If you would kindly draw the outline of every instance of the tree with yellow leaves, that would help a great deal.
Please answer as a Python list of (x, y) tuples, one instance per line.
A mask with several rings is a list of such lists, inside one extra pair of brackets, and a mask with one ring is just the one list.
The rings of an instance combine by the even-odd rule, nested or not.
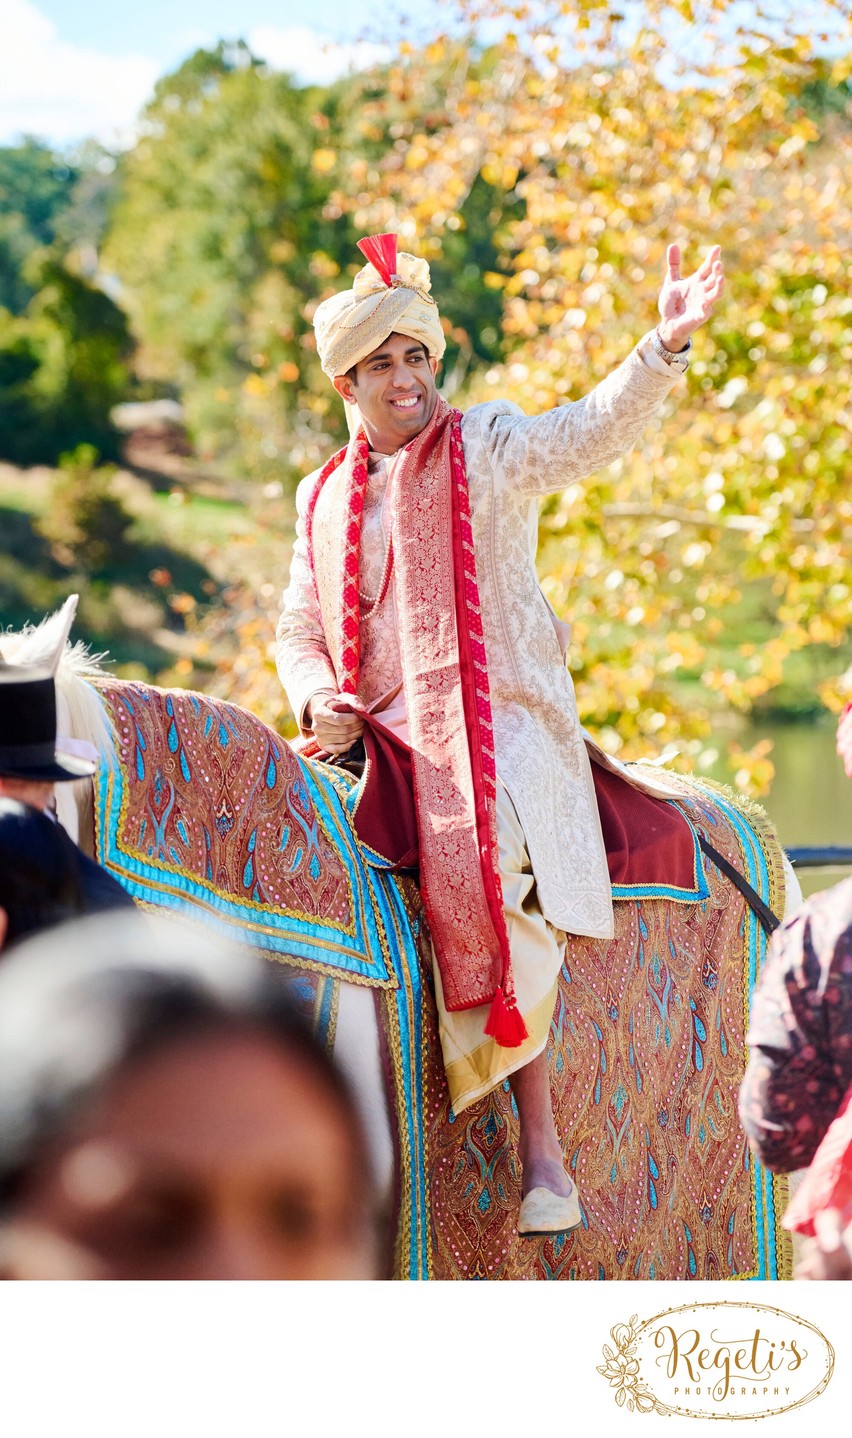
[[(475, 37), (487, 20), (503, 34), (485, 57), (455, 35), (401, 61), (412, 108), (404, 142), (386, 155), (377, 192), (353, 207), (357, 227), (398, 229), (432, 259), (441, 255), (474, 184), (484, 179), (518, 209), (499, 225), (501, 271), (483, 277), (502, 296), (507, 362), (475, 372), (465, 392), (469, 401), (505, 394), (533, 412), (577, 397), (616, 364), (648, 323), (669, 241), (721, 243), (730, 280), (728, 298), (697, 344), (687, 387), (627, 458), (548, 503), (542, 515), (540, 569), (547, 596), (574, 628), (572, 659), (582, 714), (613, 751), (630, 757), (690, 741), (694, 753), (720, 705), (744, 712), (779, 684), (790, 655), (809, 646), (838, 651), (823, 664), (826, 698), (840, 698), (828, 675), (843, 669), (852, 609), (849, 563), (852, 517), (847, 452), (852, 322), (849, 249), (852, 238), (851, 37), (840, 4), (823, 6), (824, 32), (797, 27), (793, 7), (785, 20), (736, 28), (732, 5), (649, 0), (631, 19), (612, 6), (575, 1), (562, 4), (460, 4)], [(433, 86), (436, 66), (445, 75), (445, 124), (429, 132), (417, 120), (417, 95)], [(764, 785), (772, 767), (763, 751), (738, 757), (739, 780)]]
[[(322, 92), (297, 92), (247, 61), (164, 81), (149, 113), (149, 129), (125, 163), (125, 198), (117, 208), (112, 247), (149, 361), (182, 381), (192, 414), (219, 403), (237, 463), (291, 483), (341, 442), (342, 422), (319, 375), (310, 328), (315, 305), (354, 274), (356, 235), (388, 229), (429, 260), (449, 336), (443, 390), (457, 405), (505, 395), (532, 412), (575, 399), (618, 363), (651, 323), (668, 243), (682, 243), (690, 263), (721, 244), (729, 280), (726, 300), (697, 342), (687, 383), (626, 459), (547, 502), (541, 520), (540, 569), (544, 591), (575, 631), (571, 657), (583, 719), (623, 758), (682, 747), (692, 764), (721, 714), (767, 702), (798, 663), (798, 695), (839, 704), (850, 659), (852, 501), (848, 477), (852, 311), (849, 252), (852, 239), (852, 41), (846, 0), (821, 0), (805, 12), (782, 0), (769, 18), (724, 0), (645, 0), (628, 8), (598, 0), (454, 0), (440, 11), (432, 44), (404, 46), (391, 64)], [(271, 657), (275, 602), (239, 590), (218, 631), (232, 642), (218, 679), (224, 693), (238, 696), (249, 665), (254, 707), (279, 720), (282, 702)], [(771, 775), (771, 759), (761, 750), (734, 756), (738, 782), (760, 788)]]

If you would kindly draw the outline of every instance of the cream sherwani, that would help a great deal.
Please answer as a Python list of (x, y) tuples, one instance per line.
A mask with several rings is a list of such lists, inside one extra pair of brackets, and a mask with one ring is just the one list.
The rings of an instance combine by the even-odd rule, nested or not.
[[(506, 400), (477, 405), (464, 415), (462, 431), (490, 683), (497, 771), (503, 792), (499, 803), (501, 866), (508, 925), (532, 938), (527, 918), (537, 919), (543, 945), (541, 975), (529, 988), (521, 945), (510, 943), (521, 1012), (546, 1011), (560, 962), (561, 930), (605, 939), (613, 933), (611, 887), (587, 750), (556, 620), (540, 589), (535, 565), (539, 499), (587, 476), (625, 454), (680, 377), (639, 344), (625, 361), (584, 398), (531, 418)], [(297, 538), (277, 635), (277, 667), (300, 727), (308, 701), (320, 689), (338, 690), (336, 645), (340, 627), (343, 468), (327, 480), (313, 514), (315, 590), (308, 561), (304, 517), (319, 471), (304, 479), (297, 493)], [(393, 586), (385, 602), (362, 622), (359, 696), (371, 708), (398, 691), (402, 679)], [(363, 524), (360, 587), (365, 596), (378, 592), (385, 544), (394, 522), (391, 462), (370, 471)], [(491, 1040), (451, 1091), (457, 1111), (543, 1048), (553, 1002), (542, 1024), (536, 1022), (524, 1050), (497, 1050), (504, 1061), (495, 1067)], [(484, 1015), (476, 1009), (460, 1015), (442, 1013), (442, 1038), (449, 1072), (480, 1039)], [(504, 859), (512, 852), (518, 883), (505, 871)], [(664, 778), (652, 791), (667, 793)], [(400, 698), (390, 702), (399, 720)]]

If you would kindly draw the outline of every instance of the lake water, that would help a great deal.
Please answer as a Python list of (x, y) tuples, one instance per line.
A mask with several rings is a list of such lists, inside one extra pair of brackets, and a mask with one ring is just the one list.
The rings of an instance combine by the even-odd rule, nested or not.
[[(737, 738), (744, 748), (750, 748), (762, 738), (773, 740), (772, 759), (777, 771), (769, 795), (759, 800), (776, 824), (780, 839), (785, 846), (826, 845), (852, 846), (852, 781), (847, 778), (835, 748), (836, 722), (829, 717), (828, 722), (787, 724), (770, 722), (748, 725)], [(830, 886), (852, 871), (832, 869), (806, 870), (798, 871), (805, 895)], [(729, 780), (731, 776), (713, 772), (713, 777)]]

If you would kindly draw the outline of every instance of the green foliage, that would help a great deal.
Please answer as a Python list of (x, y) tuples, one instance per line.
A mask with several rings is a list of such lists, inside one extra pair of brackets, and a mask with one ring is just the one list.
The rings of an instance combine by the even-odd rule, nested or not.
[(310, 169), (312, 137), (305, 96), (283, 76), (265, 73), (243, 48), (220, 46), (217, 52), (198, 52), (174, 75), (161, 80), (143, 118), (143, 137), (122, 163), (122, 189), (106, 251), (106, 264), (119, 275), (136, 330), (142, 340), (141, 373), (181, 384), (190, 420), (203, 450), (262, 460), (261, 443), (275, 459), (301, 424), (297, 398), (309, 324), (303, 315), (306, 264), (315, 246), (314, 217), (322, 204), (324, 188)]
[(852, 126), (852, 83), (846, 78), (834, 84), (828, 75), (822, 74), (807, 82), (803, 87), (801, 94), (801, 103), (806, 113), (818, 121), (823, 121), (828, 117), (841, 117), (847, 126)]
[[(730, 0), (643, 0), (643, 25), (629, 24), (610, 0), (455, 0), (453, 23), (429, 45), (406, 45), (388, 66), (323, 87), (302, 88), (259, 63), (242, 43), (201, 50), (156, 86), (136, 143), (111, 174), (109, 158), (94, 150), (67, 168), (33, 142), (0, 154), (0, 372), (0, 432), (5, 453), (24, 462), (87, 441), (109, 454), (108, 407), (127, 385), (128, 334), (120, 312), (73, 273), (98, 251), (140, 343), (135, 383), (181, 394), (200, 453), (238, 475), (293, 483), (345, 438), (342, 408), (318, 366), (311, 324), (317, 302), (347, 283), (361, 263), (354, 244), (361, 234), (389, 229), (429, 261), (447, 335), (446, 392), (456, 403), (508, 396), (532, 413), (585, 394), (651, 325), (667, 242), (681, 243), (687, 268), (720, 241), (730, 281), (722, 305), (698, 338), (690, 377), (626, 459), (545, 504), (539, 569), (547, 596), (574, 626), (573, 664), (583, 718), (627, 757), (678, 744), (697, 756), (716, 710), (771, 704), (804, 655), (821, 654), (809, 688), (836, 703), (831, 677), (848, 663), (850, 506), (848, 484), (850, 321), (850, 57), (841, 44), (823, 57), (789, 0), (770, 37)], [(252, 706), (275, 718), (282, 699), (267, 649), (276, 598), (253, 601), (242, 590), (221, 628), (233, 645), (233, 693), (243, 698), (247, 667), (260, 676), (250, 692)], [(484, 51), (475, 39), (487, 19), (501, 39)], [(768, 759), (756, 753), (751, 772), (759, 784)], [(822, 0), (822, 8), (846, 14), (844, 0)]]
[(115, 156), (93, 139), (83, 143), (75, 153), (76, 177), (65, 204), (57, 213), (54, 222), (55, 240), (62, 252), (73, 257), (77, 268), (89, 276), (97, 272), (99, 251), (119, 194), (119, 173)]
[(56, 239), (56, 218), (66, 206), (79, 174), (77, 167), (65, 161), (40, 141), (30, 137), (17, 146), (0, 148), (0, 214), (21, 214), (28, 232), (36, 244), (48, 246)]
[(97, 144), (86, 145), (73, 163), (34, 139), (28, 139), (18, 146), (0, 148), (0, 456), (24, 464), (53, 462), (59, 454), (87, 441), (106, 454), (117, 454), (117, 438), (108, 419), (112, 406), (126, 395), (130, 381), (128, 363), (132, 347), (126, 321), (117, 305), (76, 271), (76, 256), (83, 256), (90, 270), (96, 267), (96, 247), (115, 190), (109, 160)]
[[(431, 264), (433, 292), (441, 298), (442, 309), (452, 318), (443, 370), (453, 388), (463, 380), (466, 367), (498, 362), (504, 355), (503, 298), (500, 286), (489, 287), (484, 281), (485, 276), (507, 276), (499, 242), (501, 227), (523, 215), (523, 202), (517, 199), (513, 200), (479, 173), (475, 179), (443, 241), (440, 254)], [(449, 297), (449, 305), (444, 304), (444, 296)]]
[[(512, 397), (532, 414), (588, 392), (652, 323), (667, 242), (679, 241), (689, 270), (715, 241), (722, 244), (729, 277), (726, 299), (698, 338), (690, 377), (626, 459), (545, 505), (539, 570), (549, 599), (574, 626), (573, 664), (583, 718), (625, 757), (679, 747), (697, 757), (717, 711), (770, 703), (800, 649), (822, 646), (823, 675), (848, 663), (850, 505), (844, 467), (850, 349), (848, 233), (852, 202), (846, 108), (850, 56), (825, 61), (794, 27), (775, 45), (745, 23), (732, 50), (713, 33), (727, 0), (694, 11), (666, 0), (646, 0), (654, 24), (628, 34), (615, 7), (578, 0), (570, 7), (462, 0), (473, 28), (488, 14), (512, 29), (485, 54), (454, 34), (406, 51), (389, 68), (314, 97), (311, 171), (329, 184), (320, 219), (338, 228), (287, 259), (288, 284), (303, 291), (293, 326), (303, 349), (290, 427), (292, 467), (305, 471), (330, 449), (339, 408), (318, 375), (306, 323), (321, 295), (342, 287), (359, 262), (347, 247), (359, 233), (392, 229), (429, 261), (446, 328), (454, 401)], [(239, 387), (253, 401), (240, 419), (267, 426), (277, 382), (263, 344)], [(268, 630), (256, 614), (247, 619), (243, 595), (235, 640), (241, 655)], [(759, 788), (771, 767), (764, 753), (738, 757), (737, 775)], [(695, 42), (681, 71), (679, 15), (685, 15)], [(269, 714), (280, 700), (270, 666)]]
[(94, 578), (109, 565), (120, 564), (127, 549), (127, 534), (134, 520), (114, 491), (115, 468), (111, 466), (98, 466), (98, 452), (91, 444), (80, 444), (72, 452), (62, 455), (48, 508), (38, 521), (36, 528), (50, 544), (54, 553), (63, 563), (75, 565)]
[(50, 245), (55, 241), (57, 220), (68, 204), (79, 172), (36, 139), (27, 138), (18, 146), (0, 148), (0, 306), (16, 314), (21, 313), (34, 294), (23, 273), (26, 262), (36, 248)]
[[(180, 386), (193, 432), (202, 454), (224, 460), (234, 472), (294, 482), (346, 436), (342, 407), (331, 391), (316, 359), (312, 320), (316, 304), (361, 267), (355, 241), (365, 230), (359, 208), (378, 188), (383, 157), (423, 122), (434, 129), (448, 122), (440, 100), (441, 69), (434, 70), (427, 95), (399, 91), (395, 69), (339, 82), (327, 88), (297, 88), (287, 76), (268, 72), (243, 47), (221, 46), (214, 52), (200, 51), (159, 85), (143, 119), (143, 136), (121, 164), (121, 189), (105, 248), (105, 264), (118, 275), (141, 347), (141, 374)], [(436, 281), (447, 284), (442, 306), (448, 335), (447, 368), (456, 389), (470, 366), (502, 355), (501, 297), (482, 277), (502, 267), (495, 232), (517, 207), (483, 179), (464, 197), (444, 254), (437, 254)]]
[(23, 267), (32, 250), (32, 236), (28, 233), (23, 217), (18, 214), (0, 214), (0, 307), (14, 314), (22, 313), (32, 296), (32, 291), (23, 278)]
[(51, 463), (61, 453), (83, 443), (94, 444), (104, 455), (118, 457), (118, 439), (109, 419), (111, 408), (127, 394), (131, 341), (123, 313), (106, 295), (70, 272), (46, 251), (30, 260), (24, 272), (34, 294), (24, 314), (14, 317), (0, 310), (0, 457), (22, 464)]
[[(809, 704), (834, 700), (829, 674), (848, 663), (852, 600), (848, 561), (852, 520), (845, 449), (850, 343), (849, 256), (844, 241), (852, 216), (848, 54), (831, 63), (814, 55), (808, 38), (791, 33), (785, 47), (744, 31), (741, 55), (721, 62), (711, 49), (701, 84), (691, 75), (675, 88), (660, 79), (661, 32), (638, 37), (625, 66), (567, 63), (536, 5), (511, 6), (516, 31), (495, 84), (460, 67), (447, 105), (456, 118), (443, 136), (420, 135), (389, 168), (374, 213), (412, 204), (429, 226), (427, 205), (445, 217), (480, 175), (506, 186), (515, 179), (525, 212), (503, 228), (504, 328), (512, 363), (474, 377), (468, 396), (482, 399), (507, 393), (532, 413), (583, 393), (624, 356), (627, 336), (649, 324), (667, 242), (680, 241), (688, 270), (712, 242), (721, 244), (730, 280), (724, 302), (696, 340), (694, 364), (663, 423), (650, 424), (628, 458), (557, 496), (544, 509), (539, 570), (548, 596), (574, 627), (573, 665), (582, 715), (612, 749), (631, 756), (676, 743), (697, 755), (715, 710), (790, 701), (782, 686), (799, 650), (820, 648), (822, 681), (813, 683)], [(739, 755), (738, 781), (763, 786), (772, 764), (755, 751), (752, 767)], [(411, 87), (426, 62), (411, 60)]]

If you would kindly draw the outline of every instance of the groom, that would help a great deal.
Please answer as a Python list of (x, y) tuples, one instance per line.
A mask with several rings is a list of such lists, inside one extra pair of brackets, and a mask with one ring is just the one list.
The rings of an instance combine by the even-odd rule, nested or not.
[(438, 396), (435, 377), (446, 344), (425, 261), (397, 251), (395, 235), (360, 241), (367, 263), (348, 290), (319, 305), (314, 325), (321, 364), (347, 408), (351, 443), (299, 486), (297, 538), (277, 636), (277, 667), (302, 732), (331, 757), (350, 752), (375, 718), (410, 750), (422, 893), (435, 953), (435, 988), (444, 1061), (453, 1109), (458, 1113), (509, 1077), (519, 1110), (523, 1190), (519, 1232), (568, 1231), (582, 1218), (553, 1117), (545, 1052), (566, 932), (607, 939), (613, 932), (611, 886), (591, 770), (564, 655), (565, 631), (539, 589), (535, 566), (538, 502), (625, 454), (688, 367), (691, 336), (712, 312), (725, 283), (717, 247), (692, 276), (681, 277), (679, 247), (669, 246), (658, 327), (642, 338), (623, 363), (584, 398), (531, 418), (505, 399), (476, 406), (462, 416)]

